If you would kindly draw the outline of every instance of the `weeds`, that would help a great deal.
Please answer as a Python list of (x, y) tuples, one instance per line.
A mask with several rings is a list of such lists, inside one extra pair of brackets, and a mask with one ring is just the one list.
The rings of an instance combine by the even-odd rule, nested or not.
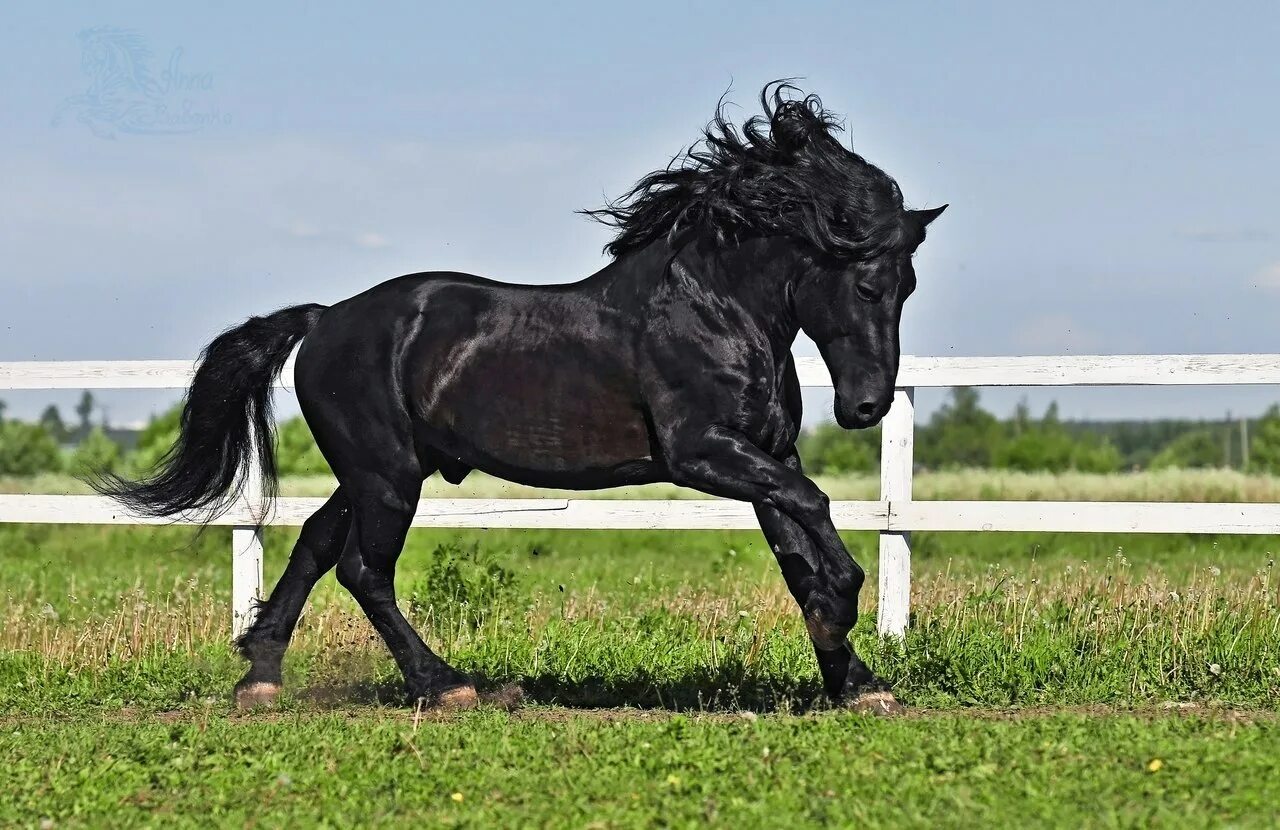
[(436, 619), (451, 627), (463, 624), (473, 630), (481, 626), (486, 618), (500, 611), (500, 604), (510, 601), (515, 592), (517, 578), (513, 572), (499, 563), (494, 553), (475, 542), (469, 544), (452, 542), (439, 546), (427, 556), (426, 572), (412, 581), (407, 589), (399, 593), (405, 597), (409, 611), (416, 616)]
[[(967, 578), (943, 571), (921, 575), (912, 598), (914, 610), (906, 643), (880, 640), (874, 633), (875, 598), (869, 596), (853, 641), (908, 702), (935, 707), (1207, 701), (1280, 708), (1280, 596), (1268, 566), (1252, 572), (1197, 569), (1178, 582), (1161, 575), (1140, 575), (1119, 555), (1099, 564), (1080, 563), (1049, 572), (1036, 565), (1019, 573), (995, 565)], [(407, 615), (426, 640), (456, 664), (492, 682), (521, 682), (536, 700), (591, 706), (633, 705), (683, 709), (755, 708), (762, 711), (821, 703), (814, 661), (798, 613), (779, 578), (735, 572), (708, 585), (661, 588), (579, 586), (568, 592), (525, 585), (515, 568), (478, 544), (438, 545), (401, 592)], [(144, 665), (151, 692), (167, 687), (171, 706), (187, 698), (223, 695), (240, 666), (225, 646), (227, 607), (193, 579), (158, 597), (134, 588), (120, 594), (114, 611), (67, 623), (39, 596), (11, 596), (0, 633), (0, 647), (12, 671), (38, 671), (54, 687), (68, 678), (115, 677)], [(331, 685), (358, 681), (396, 685), (394, 668), (353, 602), (332, 588), (320, 592), (303, 616), (289, 658), (294, 685)], [(30, 684), (0, 695), (7, 707), (41, 706)], [(173, 667), (177, 682), (166, 685), (162, 666)], [(195, 676), (209, 683), (194, 689)]]

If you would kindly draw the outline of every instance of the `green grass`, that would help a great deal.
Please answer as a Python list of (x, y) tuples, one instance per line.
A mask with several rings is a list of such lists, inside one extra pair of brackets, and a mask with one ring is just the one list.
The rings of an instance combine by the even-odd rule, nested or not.
[[(872, 570), (854, 642), (909, 703), (933, 707), (1160, 703), (1167, 700), (1221, 701), (1240, 706), (1280, 707), (1280, 603), (1267, 539), (1231, 538), (918, 534), (912, 628), (903, 647), (875, 638), (874, 556), (861, 556)], [(630, 705), (687, 709), (751, 708), (764, 712), (806, 707), (818, 694), (816, 672), (801, 622), (761, 539), (751, 532), (455, 531), (413, 531), (399, 573), (400, 602), (429, 642), (454, 662), (494, 683), (518, 682), (540, 702), (592, 706)], [(174, 528), (10, 527), (0, 528), (0, 577), (9, 595), (0, 638), (0, 712), (54, 711), (105, 700), (174, 707), (194, 697), (224, 696), (242, 667), (225, 643), (229, 581), (227, 531)], [(287, 663), (293, 688), (362, 684), (390, 703), (398, 693), (394, 668), (348, 596), (328, 576), (316, 590)], [(295, 531), (275, 528), (266, 534), (268, 583), (280, 572)], [(848, 534), (853, 550), (873, 550), (872, 534)]]
[[(0, 825), (35, 826), (46, 816), (60, 826), (225, 824), (267, 826), (408, 822), (468, 826), (855, 826), (877, 821), (906, 826), (1270, 826), (1280, 777), (1280, 593), (1273, 577), (1275, 538), (1050, 534), (914, 534), (913, 626), (904, 645), (875, 638), (875, 535), (850, 532), (845, 540), (871, 573), (855, 644), (913, 708), (907, 719), (881, 722), (830, 709), (823, 699), (803, 626), (758, 532), (463, 531), (415, 530), (398, 574), (401, 605), (432, 646), (490, 688), (518, 682), (527, 694), (523, 708), (420, 721), (402, 704), (396, 668), (354, 604), (328, 576), (314, 594), (285, 665), (288, 694), (276, 712), (239, 716), (227, 696), (244, 667), (228, 645), (229, 531), (223, 528), (0, 526), (0, 804)], [(984, 498), (974, 488), (1049, 487), (1050, 481), (955, 475), (946, 486)], [(268, 585), (279, 575), (297, 530), (266, 531)], [(1171, 479), (1189, 493), (1214, 493), (1204, 479)], [(1083, 498), (1119, 484), (1100, 480), (1065, 497)]]
[(129, 715), (5, 722), (0, 738), (1, 824), (20, 826), (51, 818), (57, 826), (328, 826), (563, 827), (773, 827), (824, 826), (963, 827), (986, 826), (1269, 827), (1280, 792), (1280, 726), (1268, 718), (1254, 723), (1233, 718), (1068, 714), (1012, 719), (935, 716), (888, 721), (837, 713), (803, 717), (566, 716), (537, 709), (515, 715), (485, 711), (420, 724), (400, 712), (323, 713), (232, 719), (214, 708), (162, 718)]

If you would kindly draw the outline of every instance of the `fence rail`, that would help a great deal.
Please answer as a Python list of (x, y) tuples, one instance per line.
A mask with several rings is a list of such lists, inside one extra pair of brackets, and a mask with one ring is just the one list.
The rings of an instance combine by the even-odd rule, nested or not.
[[(879, 632), (902, 636), (908, 626), (910, 582), (910, 535), (911, 530), (1280, 534), (1280, 504), (1102, 502), (914, 501), (912, 495), (915, 387), (992, 386), (1238, 385), (1280, 384), (1280, 354), (1007, 357), (903, 357), (894, 402), (882, 429), (881, 500), (832, 502), (832, 518), (838, 529), (879, 531)], [(757, 527), (750, 505), (715, 499), (643, 500), (549, 499), (423, 499), (413, 526), (456, 528), (664, 529), (733, 529)], [(95, 389), (185, 389), (195, 369), (191, 361), (87, 361), (79, 362), (0, 362), (0, 390)], [(243, 499), (213, 524), (232, 526), (232, 631), (237, 633), (250, 623), (253, 601), (262, 594), (262, 525), (300, 526), (324, 499), (279, 498), (261, 515), (256, 490), (251, 487)], [(0, 495), (0, 522), (68, 524), (184, 524), (189, 520), (138, 518), (103, 496)], [(828, 371), (819, 358), (796, 358), (802, 387), (831, 387)], [(287, 365), (279, 386), (291, 387), (292, 367)]]

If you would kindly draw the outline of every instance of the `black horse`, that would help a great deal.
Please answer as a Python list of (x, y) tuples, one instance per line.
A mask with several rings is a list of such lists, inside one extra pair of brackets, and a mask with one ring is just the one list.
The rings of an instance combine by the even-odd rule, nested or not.
[(180, 438), (152, 477), (136, 482), (104, 477), (95, 486), (141, 514), (217, 514), (239, 496), (255, 445), (269, 494), (275, 489), (270, 386), (299, 340), (295, 385), (303, 414), (340, 485), (323, 507), (306, 521), (282, 578), (237, 646), (252, 666), (235, 691), (241, 705), (270, 702), (280, 690), (282, 658), (309, 591), (331, 567), (381, 634), (403, 673), (409, 697), (442, 706), (467, 706), (477, 698), (471, 680), (433, 653), (397, 609), (394, 571), (426, 477), (437, 471), (455, 485), (474, 469), (527, 485), (582, 489), (664, 481), (751, 503), (807, 625), (829, 696), (860, 708), (889, 711), (898, 704), (847, 643), (865, 573), (846, 550), (830, 518), (828, 497), (802, 472), (795, 448), (802, 403), (790, 346), (801, 329), (817, 343), (834, 381), (836, 421), (846, 428), (869, 428), (890, 409), (899, 361), (899, 322), (904, 303), (917, 284), (911, 258), (940, 209), (907, 211), (895, 180), (838, 142), (836, 118), (818, 100), (777, 81), (761, 92), (764, 113), (735, 128), (719, 109), (698, 143), (605, 208), (585, 213), (618, 229), (606, 268), (580, 282), (546, 286), (511, 285), (450, 271), (398, 277), (331, 307), (304, 304), (253, 319), (219, 336), (205, 350), (183, 408)]

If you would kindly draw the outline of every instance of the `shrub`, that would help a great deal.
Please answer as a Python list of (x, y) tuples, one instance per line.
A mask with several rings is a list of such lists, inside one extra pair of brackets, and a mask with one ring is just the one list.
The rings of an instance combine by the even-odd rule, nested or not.
[(868, 430), (846, 430), (833, 423), (824, 423), (804, 432), (797, 443), (798, 451), (806, 471), (815, 474), (842, 474), (873, 471), (878, 463), (880, 436), (879, 428)]
[(1280, 474), (1280, 406), (1271, 406), (1260, 420), (1250, 446), (1249, 465), (1251, 470), (1276, 474)]
[(144, 430), (140, 433), (134, 451), (128, 457), (125, 465), (131, 475), (140, 476), (153, 471), (161, 459), (173, 446), (178, 438), (181, 419), (182, 404), (176, 404), (161, 415), (153, 418)]
[(281, 475), (329, 475), (330, 468), (317, 446), (305, 421), (300, 417), (295, 417), (279, 425), (277, 432), (276, 458), (278, 470)]
[(430, 612), (437, 618), (453, 625), (464, 624), (473, 629), (478, 627), (486, 617), (499, 611), (502, 603), (513, 595), (516, 585), (515, 574), (498, 563), (492, 553), (475, 543), (468, 545), (449, 543), (437, 547), (428, 557), (426, 573), (412, 584), (407, 594), (409, 610), (419, 615)]
[(1119, 471), (1123, 464), (1123, 458), (1120, 452), (1109, 440), (1104, 438), (1100, 441), (1088, 439), (1078, 439), (1074, 445), (1070, 459), (1070, 468), (1077, 471), (1093, 473), (1107, 473)]
[(62, 459), (57, 440), (41, 424), (30, 424), (17, 421), (6, 421), (0, 424), (0, 474), (15, 476), (29, 476), (41, 473), (62, 471)]
[(1005, 427), (995, 416), (980, 407), (978, 391), (972, 388), (958, 387), (951, 390), (950, 400), (934, 413), (928, 425), (918, 429), (916, 439), (916, 456), (922, 465), (931, 469), (993, 466), (993, 461), (1001, 451), (1006, 435)]
[(1210, 429), (1198, 429), (1184, 434), (1176, 438), (1153, 456), (1149, 465), (1151, 469), (1179, 468), (1184, 469), (1225, 467), (1223, 443), (1220, 436)]
[(114, 473), (119, 471), (122, 459), (120, 447), (106, 435), (100, 427), (94, 427), (78, 445), (72, 455), (70, 465), (71, 472), (77, 475), (83, 475), (91, 473)]

